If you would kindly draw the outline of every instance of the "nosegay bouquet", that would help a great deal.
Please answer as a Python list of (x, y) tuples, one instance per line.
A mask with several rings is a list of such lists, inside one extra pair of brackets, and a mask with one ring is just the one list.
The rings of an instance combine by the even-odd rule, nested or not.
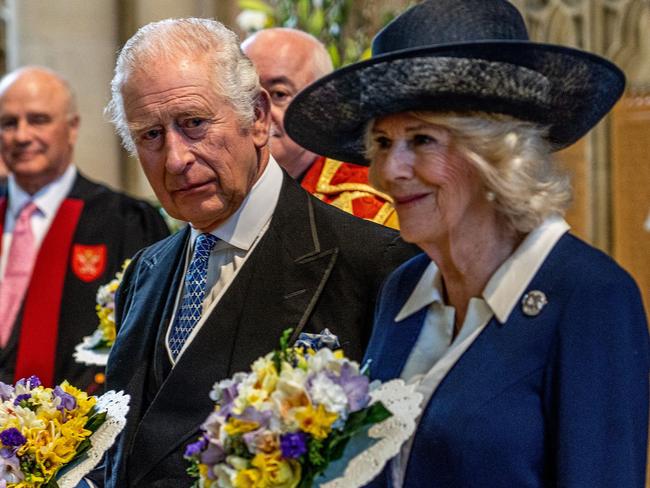
[(96, 313), (99, 320), (98, 326), (92, 335), (84, 337), (81, 343), (76, 346), (74, 355), (77, 362), (82, 364), (104, 366), (106, 365), (109, 352), (113, 345), (116, 335), (115, 312), (115, 294), (121, 282), (123, 274), (131, 259), (126, 259), (122, 265), (121, 271), (117, 272), (115, 278), (106, 284), (99, 287), (96, 297)]
[(187, 473), (198, 479), (194, 487), (307, 488), (334, 461), (341, 457), (349, 440), (365, 428), (392, 416), (380, 401), (371, 402), (368, 377), (360, 372), (358, 364), (345, 358), (340, 350), (319, 347), (324, 345), (338, 347), (338, 341), (326, 329), (323, 335), (308, 335), (291, 348), (288, 344), (290, 329), (284, 333), (278, 350), (256, 360), (249, 373), (237, 373), (230, 379), (218, 382), (210, 395), (217, 405), (203, 425), (203, 433), (197, 442), (186, 447), (185, 457), (192, 463)]
[[(88, 452), (92, 448), (90, 437), (106, 423), (108, 413), (95, 398), (65, 382), (52, 388), (43, 387), (38, 377), (18, 380), (15, 386), (0, 382), (0, 467), (0, 488), (55, 488), (60, 487), (57, 477), (64, 467), (70, 468), (83, 460), (87, 464)], [(71, 478), (69, 485), (73, 487), (85, 472)], [(106, 433), (111, 441), (123, 426), (123, 422), (116, 431)], [(108, 396), (114, 398), (116, 392), (109, 392)], [(98, 451), (93, 458), (97, 459), (102, 454)], [(105, 435), (103, 445), (107, 444)]]

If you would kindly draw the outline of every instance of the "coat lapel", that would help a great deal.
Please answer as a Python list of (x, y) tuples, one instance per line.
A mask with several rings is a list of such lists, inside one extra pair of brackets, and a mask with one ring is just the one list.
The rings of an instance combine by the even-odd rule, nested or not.
[(390, 282), (386, 286), (386, 292), (382, 295), (376, 317), (375, 324), (389, 324), (388, 326), (376, 327), (373, 333), (373, 338), (363, 362), (369, 364), (371, 378), (383, 381), (399, 377), (411, 351), (419, 335), (427, 313), (428, 306), (398, 322), (393, 321), (410, 296), (430, 262), (429, 257), (423, 254), (414, 258), (390, 278)]
[[(121, 318), (124, 325), (118, 332), (107, 369), (107, 376), (110, 380), (109, 389), (117, 384), (131, 395), (129, 418), (133, 420), (127, 423), (117, 446), (118, 456), (126, 464), (132, 450), (133, 439), (140, 424), (134, 420), (142, 418), (146, 407), (143, 402), (146, 394), (145, 389), (149, 368), (153, 367), (154, 349), (159, 328), (166, 326), (173, 310), (175, 291), (182, 276), (184, 251), (188, 240), (189, 230), (185, 230), (167, 239), (156, 253), (143, 258), (142, 266), (138, 267), (139, 274), (132, 277), (130, 284), (133, 288), (131, 295), (131, 302), (127, 304), (127, 315)], [(163, 307), (154, 307), (158, 303), (162, 303)]]
[(130, 482), (135, 485), (169, 454), (182, 451), (185, 444), (198, 434), (198, 429), (214, 406), (208, 395), (214, 383), (230, 376), (235, 372), (248, 370), (252, 361), (277, 347), (281, 331), (294, 326), (296, 335), (305, 325), (338, 257), (338, 248), (323, 248), (315, 223), (311, 197), (285, 175), (281, 194), (269, 228), (240, 271), (231, 285), (174, 367), (141, 422), (133, 444), (133, 452), (138, 452), (138, 462), (129, 466)]

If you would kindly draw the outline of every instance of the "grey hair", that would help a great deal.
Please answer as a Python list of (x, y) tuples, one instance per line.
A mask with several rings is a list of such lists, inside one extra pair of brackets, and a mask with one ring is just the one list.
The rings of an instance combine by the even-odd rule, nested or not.
[(106, 115), (114, 125), (125, 149), (131, 153), (135, 154), (135, 145), (129, 130), (124, 109), (122, 90), (133, 72), (146, 72), (146, 67), (151, 61), (160, 59), (169, 60), (176, 59), (180, 56), (189, 56), (195, 59), (200, 56), (204, 57), (212, 72), (212, 80), (216, 92), (230, 103), (238, 117), (243, 128), (251, 127), (255, 119), (255, 107), (259, 100), (261, 89), (258, 76), (253, 65), (248, 58), (243, 55), (236, 34), (217, 21), (210, 19), (187, 18), (183, 19), (168, 19), (148, 24), (140, 28), (125, 44), (121, 50), (116, 63), (114, 76), (111, 82), (111, 99), (104, 111)]
[[(546, 138), (548, 129), (538, 124), (527, 122), (505, 115), (486, 113), (454, 113), (410, 112), (413, 116), (425, 122), (437, 125), (449, 130), (456, 147), (478, 171), (487, 192), (491, 192), (494, 196), (493, 203), (497, 211), (514, 230), (524, 233), (530, 232), (551, 215), (563, 215), (572, 201), (572, 190), (569, 176), (558, 168), (554, 160), (551, 147)], [(374, 121), (367, 125), (366, 138), (366, 147), (371, 148), (370, 134)], [(368, 149), (368, 155), (372, 159), (372, 150)]]

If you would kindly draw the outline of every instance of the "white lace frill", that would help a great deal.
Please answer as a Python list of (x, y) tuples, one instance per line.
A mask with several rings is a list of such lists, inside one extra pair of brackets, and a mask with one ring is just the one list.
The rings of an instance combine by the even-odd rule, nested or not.
[(75, 347), (74, 358), (77, 363), (92, 366), (106, 366), (110, 349), (106, 348), (97, 350), (91, 348), (96, 338), (92, 335), (83, 338), (82, 342)]
[(354, 488), (365, 485), (378, 475), (389, 460), (398, 454), (401, 447), (412, 435), (416, 426), (416, 420), (421, 411), (422, 395), (415, 391), (416, 384), (406, 385), (403, 380), (397, 379), (383, 384), (370, 393), (372, 398), (371, 403), (381, 401), (392, 414), (388, 419), (371, 427), (365, 435), (358, 435), (351, 439), (346, 449), (342, 459), (331, 464), (324, 474), (325, 481), (321, 478), (317, 479), (315, 485), (321, 488)]
[(107, 416), (105, 421), (91, 437), (91, 447), (86, 453), (85, 457), (79, 463), (68, 470), (57, 480), (59, 488), (72, 488), (76, 487), (83, 477), (93, 469), (99, 462), (104, 454), (113, 444), (116, 438), (126, 424), (126, 416), (128, 412), (130, 396), (121, 392), (109, 391), (100, 396), (96, 404), (98, 411), (107, 411)]

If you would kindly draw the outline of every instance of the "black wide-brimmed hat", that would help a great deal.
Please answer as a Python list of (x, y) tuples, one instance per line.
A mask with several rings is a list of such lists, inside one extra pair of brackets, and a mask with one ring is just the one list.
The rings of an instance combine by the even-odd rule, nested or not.
[(548, 139), (554, 151), (568, 146), (588, 132), (612, 107), (624, 91), (625, 77), (621, 70), (609, 61), (593, 54), (568, 47), (531, 42), (523, 20), (517, 9), (505, 0), (428, 0), (410, 8), (385, 27), (373, 40), (371, 58), (340, 69), (318, 80), (299, 93), (287, 110), (284, 122), (287, 132), (297, 143), (313, 152), (344, 161), (368, 164), (364, 156), (364, 129), (369, 120), (382, 115), (413, 110), (499, 113), (549, 126)]

